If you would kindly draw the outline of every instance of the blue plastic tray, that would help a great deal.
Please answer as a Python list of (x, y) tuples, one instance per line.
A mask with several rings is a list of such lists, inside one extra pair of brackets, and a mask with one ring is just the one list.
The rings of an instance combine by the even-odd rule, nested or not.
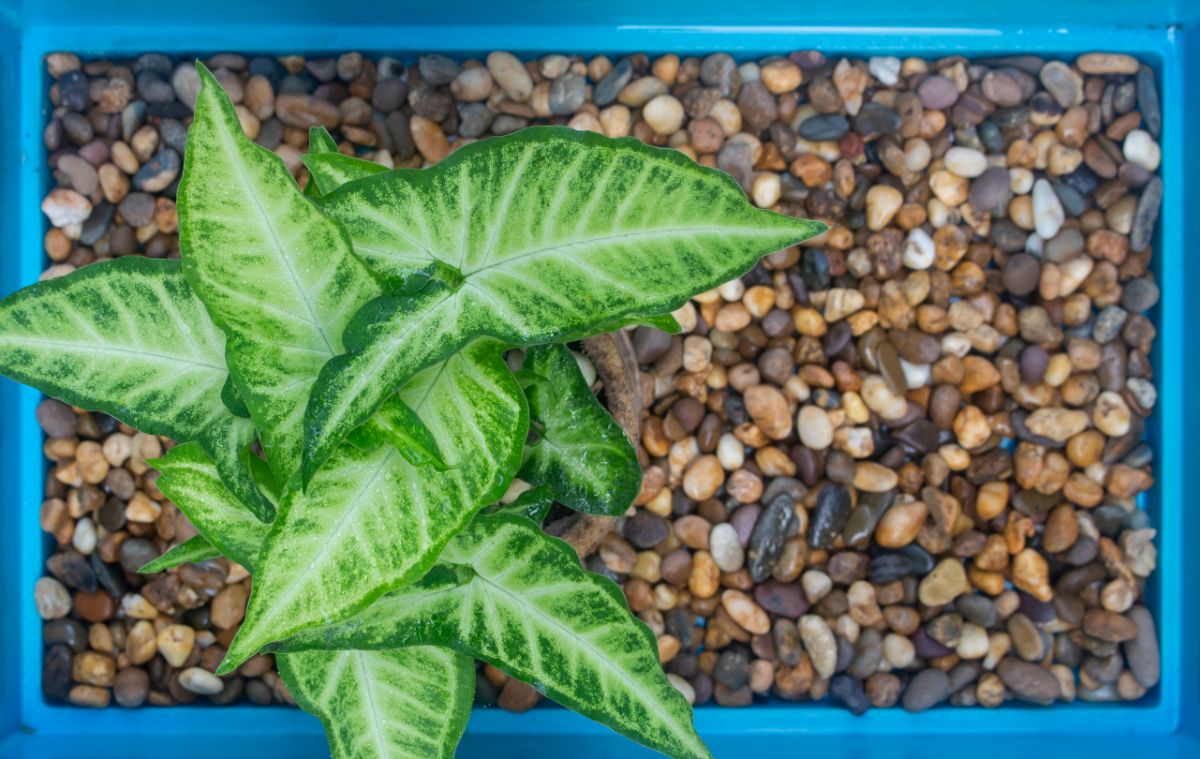
[[(1189, 292), (1200, 288), (1196, 248), (1200, 243), (1200, 168), (1195, 141), (1200, 134), (1200, 3), (1178, 0), (952, 2), (922, 5), (912, 0), (825, 4), (720, 0), (488, 3), (373, 3), (368, 0), (265, 2), (220, 0), (0, 2), (0, 294), (35, 281), (43, 265), (40, 201), (48, 180), (42, 143), (46, 81), (41, 57), (57, 49), (99, 55), (156, 51), (201, 54), (216, 52), (374, 51), (410, 58), (423, 51), (469, 54), (504, 48), (520, 54), (727, 51), (746, 57), (812, 48), (833, 52), (938, 56), (1030, 52), (1069, 57), (1091, 50), (1127, 51), (1156, 67), (1162, 91), (1165, 195), (1154, 262), (1164, 296), (1155, 316), (1160, 332), (1154, 355), (1161, 410), (1150, 426), (1158, 483), (1147, 502), (1159, 534), (1160, 566), (1148, 589), (1163, 649), (1163, 684), (1139, 704), (1077, 704), (1040, 708), (1011, 705), (998, 710), (940, 708), (918, 715), (879, 709), (859, 718), (825, 705), (775, 703), (738, 711), (705, 706), (697, 711), (698, 728), (719, 757), (850, 756), (925, 757), (967, 752), (972, 758), (1025, 756), (1200, 756), (1200, 551), (1184, 549), (1200, 536), (1200, 511), (1185, 499), (1188, 469), (1200, 460), (1200, 445), (1184, 433), (1197, 413), (1197, 393), (1184, 384), (1200, 370), (1200, 322), (1185, 311)], [(0, 381), (0, 590), (0, 759), (191, 757), (324, 757), (320, 725), (297, 710), (278, 707), (190, 707), (90, 710), (44, 704), (40, 693), (41, 631), (32, 596), (47, 546), (37, 523), (44, 477), (40, 432), (34, 420), (35, 391)], [(516, 757), (638, 757), (650, 755), (606, 730), (557, 707), (516, 715), (493, 709), (474, 712), (459, 756)]]

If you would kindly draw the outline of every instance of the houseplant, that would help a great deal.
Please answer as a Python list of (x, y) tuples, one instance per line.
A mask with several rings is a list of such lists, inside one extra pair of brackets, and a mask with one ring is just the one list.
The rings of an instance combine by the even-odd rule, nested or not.
[[(304, 198), (279, 160), (244, 138), (231, 103), (204, 68), (179, 194), (182, 263), (124, 259), (27, 288), (0, 304), (0, 369), (57, 397), (184, 442), (159, 461), (160, 486), (194, 522), (203, 536), (157, 566), (220, 552), (255, 572), (248, 615), (217, 673), (228, 672), (265, 647), (281, 651), (280, 668), (298, 700), (326, 722), (333, 752), (340, 756), (420, 756), (450, 752), (465, 723), (470, 687), (468, 655), (489, 660), (566, 704), (658, 750), (686, 757), (708, 753), (691, 728), (687, 705), (659, 671), (649, 631), (630, 617), (616, 586), (583, 571), (568, 547), (535, 528), (548, 495), (576, 509), (619, 515), (632, 497), (628, 445), (587, 394), (569, 353), (553, 345), (638, 322), (670, 328), (669, 313), (695, 294), (742, 274), (764, 255), (817, 234), (822, 225), (752, 209), (734, 180), (671, 152), (568, 130), (537, 129), (465, 147), (432, 169), (371, 175), (361, 162), (327, 153), (309, 157), (319, 199)], [(599, 468), (561, 444), (590, 424), (608, 447)], [(476, 514), (501, 497), (518, 470), (544, 488), (496, 513)], [(511, 345), (529, 349), (515, 375), (500, 356)], [(524, 454), (531, 413), (537, 440)], [(426, 687), (396, 690), (397, 680)]]

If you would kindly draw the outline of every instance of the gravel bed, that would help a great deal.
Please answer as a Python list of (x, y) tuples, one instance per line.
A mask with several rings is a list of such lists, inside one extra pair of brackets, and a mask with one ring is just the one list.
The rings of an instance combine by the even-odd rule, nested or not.
[[(1094, 52), (1066, 62), (1027, 55), (994, 59), (842, 58), (804, 51), (740, 64), (725, 52), (701, 58), (548, 56), (524, 63), (505, 51), (462, 62), (432, 54), (412, 63), (348, 53), (335, 58), (213, 56), (206, 61), (229, 92), (248, 136), (279, 155), (302, 183), (308, 126), (326, 125), (344, 150), (392, 167), (429, 165), (468, 140), (552, 122), (668, 146), (734, 175), (756, 205), (831, 223), (822, 239), (773, 254), (744, 277), (696, 298), (677, 313), (681, 336), (639, 327), (633, 334), (648, 406), (639, 450), (647, 474), (635, 505), (588, 563), (622, 584), (632, 609), (657, 633), (662, 664), (689, 701), (741, 707), (764, 699), (831, 700), (851, 710), (1035, 703), (1137, 700), (1159, 681), (1158, 635), (1142, 594), (1156, 563), (1155, 530), (1136, 498), (1153, 484), (1153, 452), (1141, 439), (1156, 398), (1150, 354), (1157, 330), (1147, 315), (1160, 298), (1150, 267), (1152, 234), (1161, 201), (1158, 95), (1152, 72), (1128, 56)], [(244, 615), (250, 578), (223, 558), (143, 578), (134, 569), (196, 531), (158, 489), (146, 463), (171, 443), (48, 399), (37, 408), (50, 466), (40, 523), (56, 545), (35, 593), (44, 626), (43, 692), (51, 700), (95, 707), (214, 702), (291, 703), (269, 656), (255, 657), (221, 683), (211, 675)], [(117, 255), (178, 256), (175, 192), (198, 80), (190, 64), (159, 55), (87, 61), (63, 52), (46, 58), (51, 83), (44, 136), (55, 187), (45, 197), (47, 278)], [(484, 666), (477, 698), (522, 711), (540, 698), (532, 689)]]

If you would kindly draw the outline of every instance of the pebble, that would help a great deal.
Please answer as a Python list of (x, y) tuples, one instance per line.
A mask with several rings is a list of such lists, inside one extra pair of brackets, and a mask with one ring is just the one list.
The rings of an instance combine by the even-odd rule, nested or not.
[(725, 572), (735, 572), (743, 567), (745, 556), (734, 527), (728, 523), (721, 523), (712, 528), (709, 539), (709, 548), (714, 560), (719, 568)]
[(1083, 87), (1082, 79), (1067, 64), (1060, 61), (1050, 61), (1043, 66), (1039, 73), (1039, 80), (1061, 108), (1065, 109), (1080, 104), (1083, 99)]
[(92, 204), (87, 198), (74, 190), (63, 188), (56, 188), (49, 193), (42, 202), (41, 209), (48, 218), (52, 226), (60, 228), (81, 224), (92, 214)]
[(936, 74), (924, 78), (918, 86), (916, 91), (922, 105), (926, 108), (932, 110), (945, 110), (951, 107), (958, 100), (959, 92), (954, 83), (945, 77)]
[(663, 94), (655, 97), (648, 101), (643, 108), (643, 118), (655, 133), (661, 135), (669, 135), (679, 130), (682, 125), (685, 114), (681, 103), (671, 95)]
[(955, 558), (947, 558), (938, 563), (931, 572), (922, 579), (919, 585), (918, 594), (920, 601), (927, 606), (933, 608), (951, 603), (959, 596), (970, 591), (970, 587), (962, 562)]
[(845, 486), (835, 483), (828, 483), (819, 492), (809, 520), (808, 542), (812, 548), (825, 549), (831, 548), (835, 539), (840, 533), (850, 513), (851, 507), (851, 496)]
[(179, 684), (188, 691), (200, 695), (215, 695), (221, 693), (224, 686), (223, 681), (207, 670), (200, 667), (189, 667), (179, 672)]
[(43, 620), (53, 620), (63, 618), (71, 611), (72, 605), (71, 597), (62, 583), (52, 577), (42, 577), (35, 584), (34, 598), (38, 614)]
[(804, 139), (816, 142), (821, 141), (838, 140), (849, 131), (850, 123), (845, 117), (835, 114), (817, 114), (806, 119), (799, 125), (798, 134)]
[(1009, 690), (1021, 700), (1042, 705), (1049, 705), (1057, 699), (1061, 692), (1057, 678), (1048, 670), (1033, 663), (1006, 656), (996, 667), (996, 672)]
[(1035, 230), (1040, 238), (1051, 239), (1059, 230), (1065, 220), (1065, 213), (1059, 198), (1054, 189), (1047, 180), (1043, 178), (1035, 181), (1032, 194)]
[(875, 232), (885, 228), (899, 210), (903, 202), (903, 197), (899, 191), (892, 187), (885, 185), (875, 185), (867, 193), (866, 202), (867, 227)]
[(950, 681), (946, 673), (936, 669), (923, 669), (912, 678), (904, 692), (901, 703), (906, 711), (914, 713), (924, 711), (946, 700), (950, 693)]
[(143, 705), (147, 698), (150, 687), (150, 678), (146, 671), (138, 667), (127, 667), (116, 675), (113, 686), (113, 697), (117, 704), (126, 708), (135, 708)]
[(510, 53), (501, 51), (494, 51), (487, 56), (487, 67), (497, 84), (502, 88), (509, 99), (520, 103), (528, 100), (533, 90), (533, 82), (527, 70), (518, 58)]
[(1137, 632), (1134, 637), (1123, 642), (1122, 649), (1130, 671), (1139, 684), (1146, 688), (1153, 688), (1160, 680), (1160, 656), (1155, 622), (1149, 611), (1144, 606), (1138, 605), (1129, 610), (1128, 617), (1136, 626)]
[(831, 678), (835, 670), (837, 659), (837, 648), (834, 636), (823, 618), (813, 614), (805, 614), (800, 617), (797, 626), (805, 649), (808, 653), (814, 669), (819, 676), (825, 679)]

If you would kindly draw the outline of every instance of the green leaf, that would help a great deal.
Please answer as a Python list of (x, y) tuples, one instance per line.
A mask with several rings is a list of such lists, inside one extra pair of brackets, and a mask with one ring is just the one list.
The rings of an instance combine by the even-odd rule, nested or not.
[(310, 127), (309, 134), (309, 139), (308, 154), (329, 153), (339, 153), (338, 145), (329, 132), (321, 125)]
[(324, 366), (307, 409), (303, 472), (308, 478), (349, 432), (372, 415), (382, 402), (421, 368), (446, 357), (474, 337), (486, 335), (520, 346), (562, 341), (675, 311), (691, 296), (746, 273), (760, 257), (818, 234), (825, 225), (755, 209), (731, 176), (699, 165), (677, 151), (648, 147), (633, 139), (612, 140), (592, 133), (557, 127), (535, 127), (464, 146), (436, 165), (424, 170), (403, 169), (353, 181), (319, 200), (322, 208), (349, 231), (356, 252), (372, 269), (397, 281), (436, 274), (447, 286), (420, 294), (414, 303), (389, 297), (366, 305), (343, 336), (347, 351)]
[(244, 402), (234, 383), (231, 375), (228, 375), (221, 389), (221, 395), (222, 401), (229, 410), (236, 416), (242, 418), (249, 418), (249, 411)]
[(548, 536), (524, 518), (500, 514), (479, 516), (443, 550), (440, 562), (456, 567), (456, 571), (436, 570), (419, 583), (392, 593), (351, 619), (305, 632), (272, 648), (283, 651), (335, 648), (385, 650), (408, 645), (442, 645), (487, 662), (534, 686), (556, 701), (658, 751), (677, 757), (706, 757), (710, 755), (692, 726), (690, 706), (668, 681), (659, 664), (655, 636), (630, 613), (620, 589), (609, 580), (583, 570), (574, 551), (563, 541)]
[(570, 350), (558, 343), (527, 349), (523, 368), (544, 379), (526, 386), (531, 419), (537, 432), (537, 440), (525, 448), (524, 462), (518, 476), (531, 483), (543, 483), (549, 486), (554, 499), (576, 510), (592, 514), (619, 516), (630, 507), (640, 488), (642, 472), (636, 452), (624, 432), (593, 394)]
[(466, 524), (478, 509), (499, 499), (517, 470), (529, 422), (525, 400), (493, 341), (480, 341), (415, 377), (399, 394), (433, 432), (448, 468), (413, 465), (388, 445), (369, 453), (346, 442), (306, 488), (287, 491), (262, 551), (245, 620), (218, 672), (228, 672), (267, 644), (309, 627), (349, 617), (386, 592), (416, 580), (428, 570), (448, 540)]
[(263, 447), (278, 482), (285, 483), (299, 467), (304, 411), (310, 389), (322, 364), (342, 351), (341, 334), (353, 313), (380, 292), (378, 283), (351, 251), (350, 243), (342, 227), (325, 217), (301, 194), (281, 158), (246, 138), (227, 95), (205, 67), (197, 63), (202, 84), (188, 138), (178, 202), (181, 257), (188, 282), (228, 338), (226, 359), (238, 389), (260, 434)]
[(337, 152), (335, 147), (334, 152), (317, 152), (310, 149), (310, 153), (302, 156), (301, 160), (310, 171), (310, 184), (315, 183), (318, 195), (326, 195), (353, 180), (386, 172), (387, 168), (376, 163)]
[(522, 493), (510, 503), (495, 506), (490, 513), (501, 513), (524, 517), (540, 525), (545, 518), (553, 504), (554, 500), (549, 487), (545, 485), (536, 485)]
[(421, 646), (382, 651), (310, 651), (277, 655), (277, 665), (290, 694), (304, 710), (318, 717), (323, 723), (333, 759), (451, 759), (467, 724), (474, 689), (475, 671), (472, 659), (447, 649)]
[(180, 440), (198, 440), (214, 455), (223, 478), (262, 519), (269, 519), (272, 513), (229, 448), (235, 452), (254, 438), (253, 424), (232, 414), (221, 399), (228, 372), (224, 360), (225, 336), (215, 327), (181, 275), (179, 261), (128, 257), (87, 266), (68, 275), (30, 285), (0, 302), (0, 372), (70, 404), (108, 414), (141, 431)]
[(221, 556), (221, 552), (217, 549), (202, 535), (198, 534), (187, 540), (174, 546), (159, 557), (147, 563), (137, 570), (142, 574), (150, 574), (164, 571), (170, 568), (186, 563), (196, 563)]
[(390, 397), (373, 417), (352, 432), (348, 439), (357, 447), (367, 451), (373, 451), (386, 444), (393, 446), (414, 466), (430, 465), (442, 470), (448, 468), (437, 447), (437, 443), (432, 433), (412, 410), (396, 396)]
[(189, 519), (203, 537), (222, 554), (253, 571), (261, 543), (267, 532), (267, 526), (256, 520), (218, 476), (215, 464), (202, 448), (193, 442), (172, 447), (163, 457), (147, 462), (161, 473), (156, 485)]

